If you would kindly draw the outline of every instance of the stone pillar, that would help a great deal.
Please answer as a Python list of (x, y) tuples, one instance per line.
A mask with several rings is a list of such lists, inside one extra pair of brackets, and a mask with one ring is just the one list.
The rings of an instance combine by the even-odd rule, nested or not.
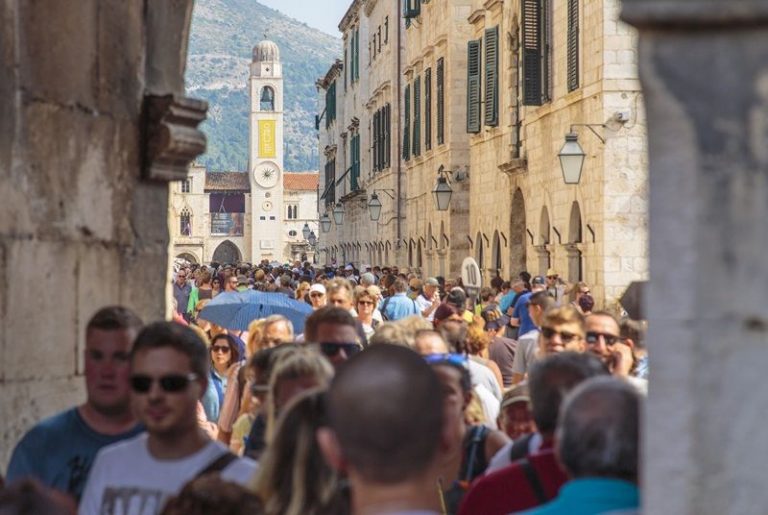
[(650, 287), (646, 300), (650, 323), (651, 382), (646, 415), (643, 482), (645, 513), (696, 514), (763, 513), (768, 500), (764, 479), (768, 440), (763, 437), (768, 401), (765, 379), (768, 362), (768, 171), (768, 1), (624, 0), (623, 19), (639, 28), (640, 73), (647, 105), (650, 165)]

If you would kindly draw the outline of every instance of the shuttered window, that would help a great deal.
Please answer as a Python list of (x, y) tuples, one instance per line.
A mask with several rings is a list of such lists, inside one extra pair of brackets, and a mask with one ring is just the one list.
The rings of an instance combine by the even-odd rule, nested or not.
[(348, 86), (347, 78), (349, 65), (348, 67), (348, 51), (345, 45), (344, 52), (344, 58), (343, 67), (342, 71), (344, 76), (343, 80), (344, 82), (344, 91), (346, 91)]
[(359, 189), (360, 165), (360, 135), (357, 134), (351, 138), (351, 162), (350, 185), (351, 191), (355, 191)]
[(499, 102), (498, 83), (499, 57), (498, 26), (485, 30), (484, 47), (485, 74), (484, 105), (484, 123), (488, 126), (498, 126), (499, 109), (498, 106)]
[(430, 67), (425, 70), (424, 81), (424, 130), (424, 142), (425, 150), (430, 150), (432, 147), (431, 139), (432, 135), (432, 71)]
[(568, 0), (567, 25), (567, 85), (569, 93), (579, 88), (579, 0)]
[(355, 76), (354, 74), (355, 81), (359, 80), (359, 28), (355, 30), (355, 40), (354, 38), (355, 46), (355, 64), (354, 68)]
[(410, 158), (410, 84), (405, 86), (404, 95), (404, 119), (403, 142), (403, 146), (402, 151), (404, 160), (408, 161)]
[(544, 31), (545, 22), (544, 10), (546, 9), (545, 0), (522, 0), (522, 55), (523, 77), (523, 105), (542, 105), (545, 93), (544, 82), (545, 71), (548, 67), (548, 62), (543, 58), (546, 46), (546, 35)]
[(421, 147), (420, 137), (421, 113), (421, 81), (420, 77), (416, 77), (413, 87), (413, 139), (412, 152), (414, 156), (420, 155)]
[(467, 132), (472, 133), (479, 133), (481, 121), (480, 116), (480, 48), (481, 44), (480, 40), (468, 41), (468, 61), (467, 68), (468, 72), (467, 83)]
[(437, 76), (437, 114), (436, 112), (437, 120), (437, 143), (439, 145), (444, 143), (444, 58), (439, 58), (437, 62), (437, 70), (436, 68)]
[(380, 111), (376, 111), (373, 116), (372, 127), (372, 145), (371, 150), (373, 157), (373, 171), (375, 172), (380, 169), (379, 154), (378, 150), (379, 150), (380, 143), (379, 128), (380, 128), (379, 121)]
[(419, 16), (420, 12), (420, 8), (421, 0), (403, 0), (403, 17), (407, 19), (412, 18)]
[(334, 81), (328, 88), (326, 91), (326, 128), (330, 127), (331, 123), (336, 120), (336, 81)]
[(384, 168), (388, 168), (390, 166), (391, 144), (391, 105), (387, 104), (385, 107), (385, 126), (384, 131), (385, 135), (384, 156), (383, 158)]

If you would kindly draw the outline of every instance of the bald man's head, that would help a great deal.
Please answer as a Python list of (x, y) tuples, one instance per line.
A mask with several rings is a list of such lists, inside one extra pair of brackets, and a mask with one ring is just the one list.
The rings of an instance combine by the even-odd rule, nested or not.
[(389, 345), (371, 346), (351, 359), (341, 368), (332, 382), (329, 392), (329, 414), (330, 426), (336, 436), (344, 461), (367, 482), (387, 484), (399, 483), (423, 474), (433, 465), (442, 433), (442, 394), (439, 379), (423, 359), (409, 348)]

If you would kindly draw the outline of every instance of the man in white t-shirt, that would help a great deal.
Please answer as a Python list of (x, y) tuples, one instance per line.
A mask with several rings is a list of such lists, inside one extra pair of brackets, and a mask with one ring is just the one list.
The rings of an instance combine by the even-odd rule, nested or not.
[(425, 282), (421, 292), (415, 299), (415, 302), (422, 316), (429, 322), (433, 322), (434, 318), (434, 314), (437, 308), (440, 304), (440, 299), (438, 290), (439, 286), (439, 283), (436, 278), (430, 277)]
[(185, 483), (206, 473), (221, 473), (222, 479), (246, 484), (257, 470), (255, 461), (235, 457), (221, 444), (213, 441), (197, 426), (196, 407), (207, 386), (209, 359), (206, 347), (196, 334), (186, 327), (170, 322), (157, 322), (146, 327), (138, 336), (131, 353), (131, 403), (134, 411), (148, 431), (138, 436), (103, 449), (96, 456), (79, 509), (80, 515), (154, 515), (160, 513), (167, 498), (179, 492)]

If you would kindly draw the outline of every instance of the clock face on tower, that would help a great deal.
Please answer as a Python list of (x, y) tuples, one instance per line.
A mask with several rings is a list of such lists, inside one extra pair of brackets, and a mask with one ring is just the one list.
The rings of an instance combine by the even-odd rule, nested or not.
[(272, 188), (277, 185), (280, 178), (280, 173), (278, 168), (276, 165), (269, 163), (264, 163), (254, 168), (254, 179), (257, 184), (263, 188), (268, 189)]

